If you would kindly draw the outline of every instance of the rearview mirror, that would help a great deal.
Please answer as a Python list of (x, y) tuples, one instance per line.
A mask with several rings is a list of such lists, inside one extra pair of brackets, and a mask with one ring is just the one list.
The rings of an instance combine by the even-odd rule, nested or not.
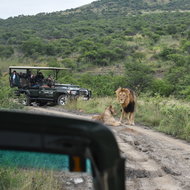
[[(36, 153), (43, 155), (44, 160), (46, 159), (48, 163), (57, 162), (58, 165), (56, 169), (63, 166), (64, 161), (67, 160), (67, 165), (71, 172), (85, 172), (90, 167), (91, 167), (94, 189), (97, 190), (125, 190), (124, 159), (120, 157), (120, 152), (115, 138), (110, 130), (102, 124), (86, 120), (77, 119), (39, 114), (8, 111), (2, 110), (0, 113), (1, 120), (0, 133), (0, 147), (1, 151), (0, 154), (6, 155), (8, 151), (34, 152), (33, 158)], [(50, 158), (47, 154), (53, 154), (57, 156), (53, 161)], [(1, 164), (6, 162), (2, 160)], [(67, 157), (63, 158), (65, 154)], [(35, 162), (31, 164), (34, 166)], [(44, 164), (40, 164), (41, 167)]]

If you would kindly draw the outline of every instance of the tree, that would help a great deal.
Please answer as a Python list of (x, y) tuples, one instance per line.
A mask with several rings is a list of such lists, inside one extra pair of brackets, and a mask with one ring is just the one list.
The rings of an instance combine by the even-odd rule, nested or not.
[(146, 65), (144, 63), (138, 62), (134, 60), (129, 60), (125, 63), (126, 75), (126, 87), (128, 87), (134, 90), (138, 93), (142, 92), (146, 90), (151, 87), (152, 81), (153, 81), (153, 77), (151, 69)]
[(7, 58), (11, 56), (12, 54), (13, 56), (14, 50), (11, 46), (5, 46), (1, 45), (0, 48), (0, 57), (4, 57)]
[(190, 41), (186, 41), (183, 45), (182, 49), (183, 47), (183, 51), (184, 50), (188, 52), (190, 55)]
[(38, 38), (32, 39), (34, 38), (30, 39), (24, 42), (23, 43), (21, 47), (21, 49), (26, 56), (30, 56), (36, 53), (41, 54), (41, 55), (45, 53), (46, 49), (45, 50), (45, 45), (42, 41), (42, 40)]

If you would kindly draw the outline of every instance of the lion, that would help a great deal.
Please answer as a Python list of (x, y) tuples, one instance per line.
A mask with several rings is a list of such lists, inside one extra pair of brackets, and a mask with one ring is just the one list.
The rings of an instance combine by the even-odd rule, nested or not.
[(107, 125), (116, 126), (118, 126), (122, 123), (117, 121), (116, 121), (113, 116), (114, 115), (116, 114), (115, 110), (112, 106), (111, 104), (110, 106), (106, 107), (105, 111), (100, 115), (92, 116), (92, 119), (102, 122)]
[(130, 90), (132, 89), (126, 88), (120, 88), (122, 87), (118, 88), (115, 92), (116, 92), (117, 99), (119, 102), (121, 106), (121, 113), (120, 122), (122, 122), (125, 116), (127, 120), (127, 124), (132, 125), (136, 124), (134, 122), (134, 118), (136, 102), (136, 97), (134, 91)]

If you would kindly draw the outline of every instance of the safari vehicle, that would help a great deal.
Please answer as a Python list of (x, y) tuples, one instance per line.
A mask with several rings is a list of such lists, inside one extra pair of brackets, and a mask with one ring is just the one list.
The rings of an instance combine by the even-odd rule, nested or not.
[[(9, 69), (9, 75), (10, 85), (11, 87), (15, 87), (17, 88), (16, 93), (17, 96), (22, 96), (21, 101), (24, 105), (31, 105), (32, 102), (35, 102), (42, 106), (48, 103), (48, 102), (52, 102), (59, 105), (64, 105), (70, 100), (76, 99), (79, 97), (83, 97), (83, 99), (88, 100), (90, 99), (91, 95), (91, 91), (87, 89), (81, 88), (79, 86), (68, 84), (60, 84), (56, 83), (57, 78), (59, 71), (64, 70), (66, 70), (66, 68), (53, 67), (41, 67), (19, 66), (10, 66)], [(49, 76), (46, 79), (41, 71), (53, 71), (54, 75), (53, 77)]]
[[(87, 171), (86, 158), (90, 164), (92, 178), (94, 190), (125, 190), (125, 160), (121, 157), (117, 142), (111, 131), (104, 125), (92, 121), (72, 118), (31, 113), (16, 111), (10, 111), (0, 110), (1, 125), (0, 126), (0, 174), (2, 170), (9, 172), (11, 168), (16, 168), (18, 173), (19, 171), (26, 172), (35, 170), (37, 171), (41, 169), (50, 170), (54, 172), (61, 170), (65, 167), (69, 168), (69, 172), (76, 172), (83, 173)], [(31, 178), (35, 178), (36, 172)], [(3, 179), (1, 179), (0, 185), (2, 185)], [(39, 183), (42, 185), (43, 181)]]

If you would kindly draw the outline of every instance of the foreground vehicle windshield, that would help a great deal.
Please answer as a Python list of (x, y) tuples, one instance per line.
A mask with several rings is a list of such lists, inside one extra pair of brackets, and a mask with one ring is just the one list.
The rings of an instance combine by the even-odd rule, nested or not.
[[(48, 183), (51, 187), (56, 186), (52, 189), (60, 189), (68, 185), (68, 183), (73, 183), (75, 184), (84, 182), (89, 184), (97, 190), (125, 190), (124, 173), (124, 159), (120, 157), (120, 152), (116, 141), (113, 135), (109, 129), (101, 124), (86, 120), (82, 120), (70, 118), (30, 113), (2, 111), (0, 113), (3, 125), (0, 126), (0, 170), (3, 175), (5, 175), (5, 181), (2, 181), (2, 189), (5, 186), (9, 188), (23, 188), (27, 186), (31, 188), (36, 185), (42, 185), (44, 190)], [(66, 179), (62, 177), (71, 172), (74, 182), (69, 181), (72, 177)], [(80, 177), (73, 176), (74, 172), (83, 173)], [(18, 183), (14, 183), (14, 181), (18, 181)]]
[(0, 189), (44, 189), (53, 189), (57, 190), (74, 188), (74, 186), (80, 187), (84, 190), (86, 190), (93, 187), (91, 169), (89, 160), (85, 160), (84, 167), (86, 168), (86, 172), (80, 173), (79, 172), (71, 173), (69, 170), (69, 166), (73, 163), (69, 163), (69, 155), (60, 154), (32, 152), (20, 151), (0, 150), (0, 166), (1, 178)]

